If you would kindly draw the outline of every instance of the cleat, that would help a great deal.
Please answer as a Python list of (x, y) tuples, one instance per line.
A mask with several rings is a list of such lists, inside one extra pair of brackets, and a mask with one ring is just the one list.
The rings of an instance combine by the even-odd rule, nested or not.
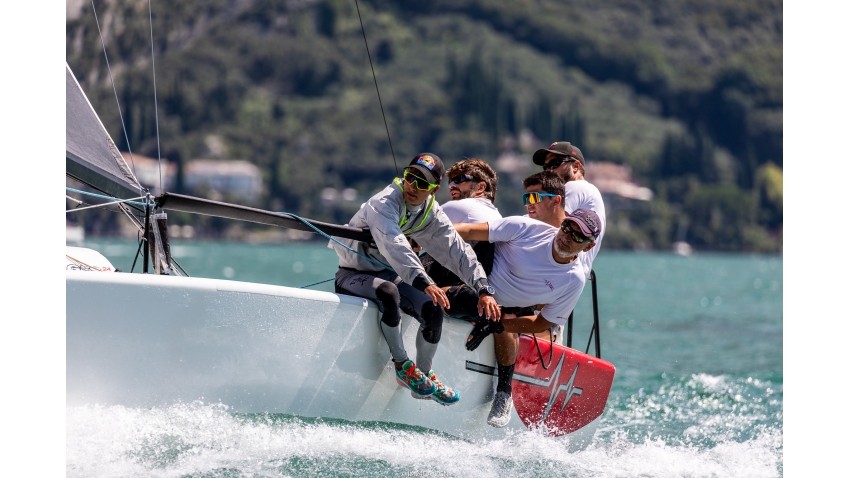
[(418, 397), (416, 398), (430, 399), (436, 401), (442, 405), (447, 406), (457, 403), (460, 399), (460, 393), (446, 386), (439, 381), (435, 372), (431, 370), (428, 375), (431, 382), (435, 384), (436, 390), (430, 397)]
[(494, 427), (503, 427), (507, 425), (511, 418), (512, 404), (512, 397), (510, 393), (500, 391), (496, 393), (487, 421), (488, 424)]
[(404, 362), (402, 369), (396, 369), (396, 379), (399, 385), (409, 389), (414, 397), (425, 399), (430, 398), (431, 395), (437, 391), (437, 386), (417, 368), (412, 361), (408, 360)]

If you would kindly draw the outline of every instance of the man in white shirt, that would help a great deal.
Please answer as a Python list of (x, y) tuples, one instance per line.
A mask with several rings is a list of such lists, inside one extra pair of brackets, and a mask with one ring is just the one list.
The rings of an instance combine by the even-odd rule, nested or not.
[[(441, 205), (444, 212), (453, 223), (480, 223), (502, 218), (493, 202), (496, 196), (497, 180), (496, 172), (484, 161), (474, 158), (469, 158), (457, 163), (446, 171), (451, 201)], [(449, 293), (450, 287), (461, 287), (463, 282), (425, 252), (420, 258), (427, 273), (437, 284)], [(486, 241), (469, 241), (477, 258), (487, 275), (492, 271), (494, 245)]]
[(457, 163), (446, 171), (446, 176), (449, 181), (450, 202), (444, 203), (444, 211), (454, 223), (478, 223), (493, 219), (502, 218), (494, 204), (498, 180), (496, 172), (484, 161), (476, 158), (469, 158)]
[(585, 208), (594, 211), (601, 221), (601, 231), (596, 241), (596, 246), (589, 252), (591, 264), (598, 253), (606, 228), (606, 218), (604, 205), (601, 194), (598, 189), (584, 179), (585, 169), (585, 160), (580, 149), (571, 143), (562, 141), (553, 143), (546, 149), (537, 150), (533, 156), (533, 162), (543, 167), (544, 171), (552, 170), (565, 180), (565, 194), (564, 207), (567, 213), (580, 208)]
[[(496, 244), (493, 269), (488, 276), (496, 302), (505, 307), (500, 321), (478, 321), (467, 341), (467, 349), (474, 350), (489, 333), (497, 333), (497, 352), (498, 378), (497, 393), (487, 421), (491, 426), (502, 427), (508, 423), (512, 406), (511, 381), (518, 350), (516, 333), (534, 334), (550, 329), (555, 325), (563, 325), (578, 301), (590, 270), (590, 259), (587, 253), (596, 245), (595, 241), (601, 231), (599, 216), (589, 209), (578, 209), (563, 219), (558, 228), (533, 218), (509, 217), (485, 223), (473, 224), (454, 224), (455, 229), (464, 240), (490, 241)], [(529, 313), (522, 315), (511, 313), (509, 308), (529, 308), (537, 304), (544, 304), (539, 314)]]
[[(527, 191), (522, 195), (523, 203), (526, 208), (528, 217), (541, 221), (558, 228), (566, 216), (564, 205), (564, 180), (556, 173), (550, 170), (537, 173), (523, 179), (523, 185)], [(560, 344), (562, 343), (562, 329), (561, 325), (556, 325), (547, 333), (542, 333), (538, 335)], [(495, 344), (497, 351), (503, 345), (497, 334)], [(589, 277), (590, 268), (586, 271)], [(514, 337), (515, 342), (519, 337)]]

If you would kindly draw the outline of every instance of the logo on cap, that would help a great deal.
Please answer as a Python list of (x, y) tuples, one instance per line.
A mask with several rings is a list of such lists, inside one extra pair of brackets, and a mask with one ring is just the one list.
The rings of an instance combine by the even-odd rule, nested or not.
[(436, 164), (434, 159), (429, 155), (423, 155), (425, 156), (421, 156), (417, 159), (416, 163), (424, 166), (430, 170), (433, 170)]
[(552, 149), (552, 148), (559, 143), (555, 142), (551, 144), (548, 149)]
[(596, 221), (591, 217), (583, 212), (579, 211), (576, 215), (582, 217), (584, 221), (591, 229), (595, 229), (597, 226)]

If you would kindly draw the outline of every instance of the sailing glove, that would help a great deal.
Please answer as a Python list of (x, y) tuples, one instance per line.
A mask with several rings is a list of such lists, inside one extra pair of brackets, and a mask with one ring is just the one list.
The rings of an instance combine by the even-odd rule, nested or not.
[(496, 322), (488, 320), (483, 320), (477, 322), (473, 328), (467, 341), (466, 345), (467, 351), (474, 351), (486, 337), (492, 333), (500, 333), (504, 331), (504, 327), (501, 322)]

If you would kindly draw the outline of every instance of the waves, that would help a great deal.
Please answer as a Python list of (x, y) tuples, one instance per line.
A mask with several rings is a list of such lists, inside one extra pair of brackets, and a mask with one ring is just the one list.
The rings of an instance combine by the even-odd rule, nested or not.
[(627, 477), (736, 476), (773, 477), (782, 475), (782, 440), (781, 385), (763, 380), (698, 374), (681, 378), (657, 377), (655, 390), (642, 389), (632, 396), (612, 396), (593, 444), (585, 452), (567, 453), (564, 441), (528, 432), (514, 433), (501, 440), (469, 441), (421, 428), (382, 423), (362, 423), (268, 414), (232, 414), (225, 405), (198, 402), (151, 409), (96, 406), (66, 409), (66, 476), (131, 477), (135, 476), (158, 477), (406, 476), (512, 476)]

